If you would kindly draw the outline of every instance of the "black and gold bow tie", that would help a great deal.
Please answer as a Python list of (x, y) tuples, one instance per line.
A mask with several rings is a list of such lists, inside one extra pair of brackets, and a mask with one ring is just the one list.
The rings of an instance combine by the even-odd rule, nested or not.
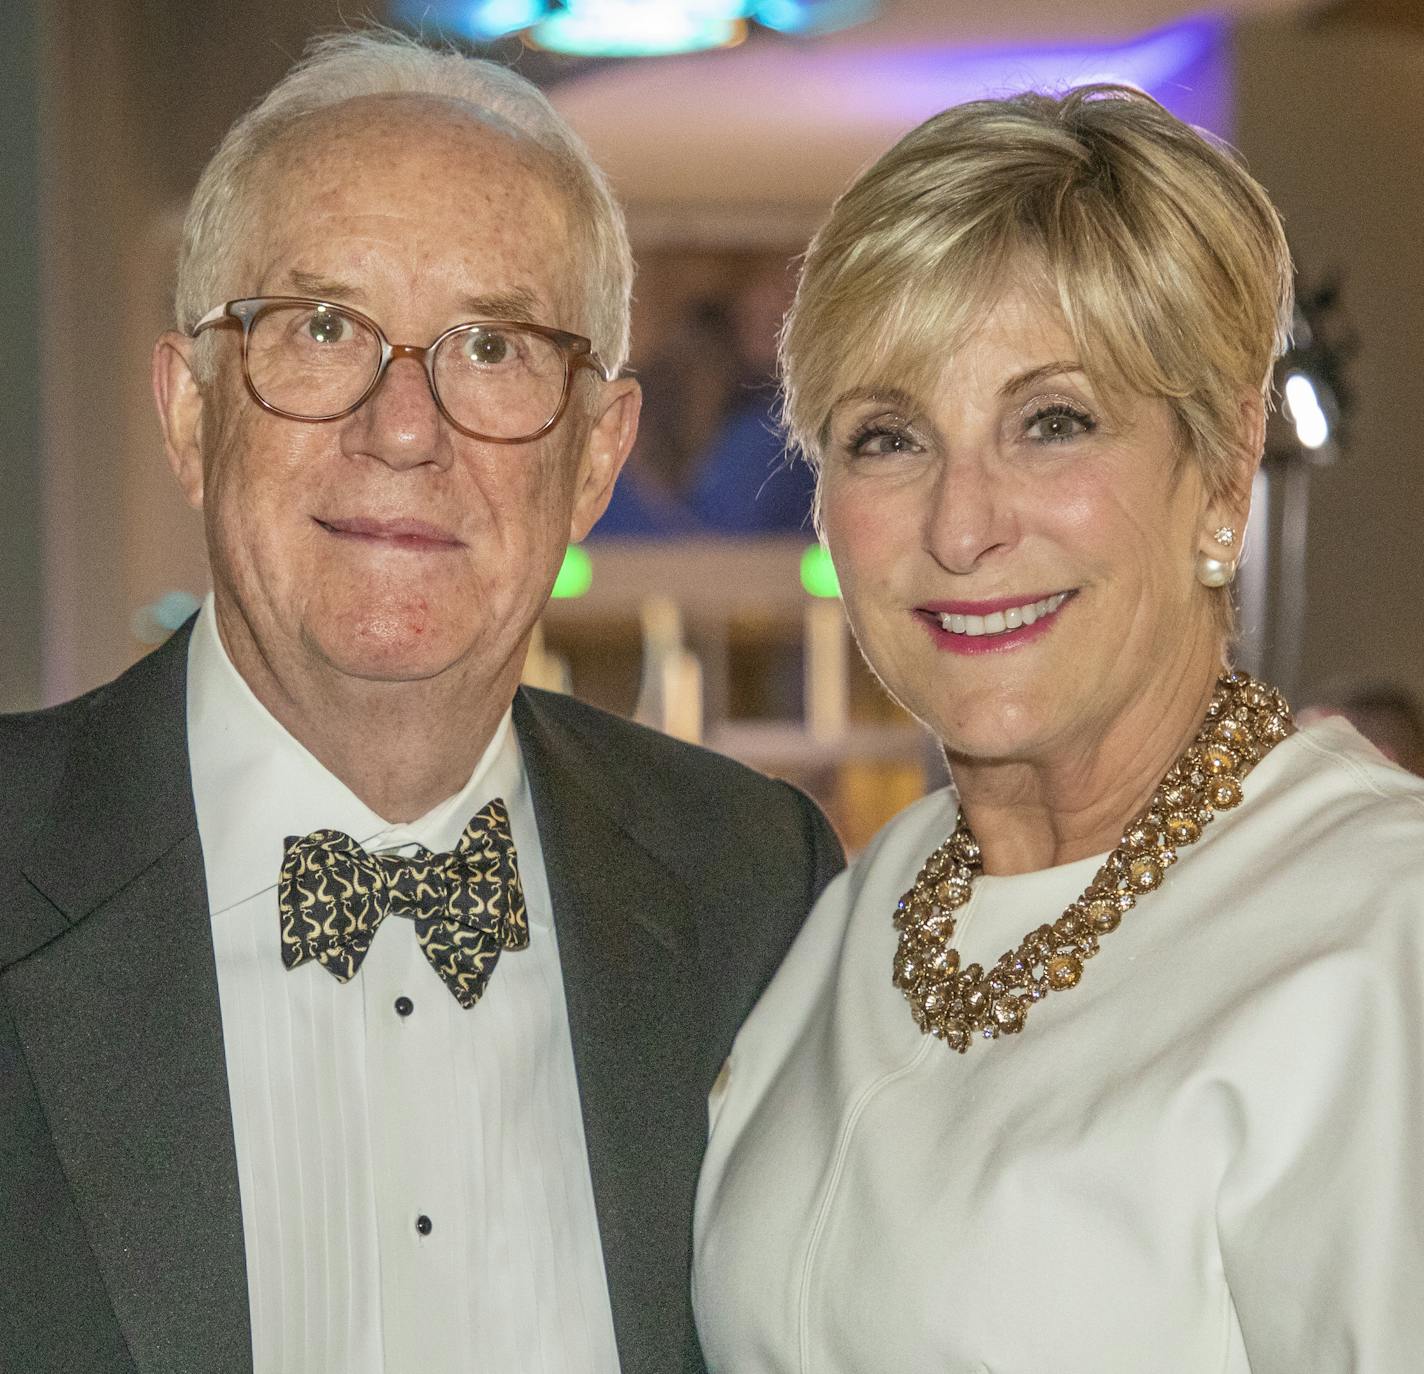
[(506, 807), (496, 798), (474, 816), (452, 852), (436, 854), (419, 846), (412, 856), (367, 853), (352, 837), (338, 830), (322, 830), (286, 841), (279, 891), (282, 958), (288, 970), (314, 959), (343, 983), (355, 976), (384, 917), (399, 914), (413, 919), (422, 951), (463, 1008), (478, 1002), (502, 951), (525, 949), (529, 940), (527, 916)]

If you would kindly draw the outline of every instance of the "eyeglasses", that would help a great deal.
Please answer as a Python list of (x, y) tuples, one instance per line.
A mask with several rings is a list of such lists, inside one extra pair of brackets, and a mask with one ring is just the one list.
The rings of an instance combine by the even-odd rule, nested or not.
[(353, 412), (373, 394), (393, 359), (407, 357), (423, 364), (437, 409), (458, 431), (482, 441), (513, 444), (536, 440), (552, 430), (566, 410), (573, 372), (584, 366), (609, 379), (588, 338), (545, 326), (513, 321), (478, 321), (452, 326), (426, 347), (391, 343), (376, 323), (355, 310), (317, 299), (271, 297), (232, 300), (210, 311), (191, 330), (193, 338), (212, 327), (234, 322), (241, 326), (244, 379), (249, 393), (262, 408), (286, 418), (307, 421), (335, 420)]

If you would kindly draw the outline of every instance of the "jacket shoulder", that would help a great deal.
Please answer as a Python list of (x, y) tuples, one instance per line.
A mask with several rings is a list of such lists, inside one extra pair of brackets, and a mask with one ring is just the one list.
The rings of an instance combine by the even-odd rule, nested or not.
[(92, 813), (105, 820), (123, 812), (118, 797), (131, 795), (165, 767), (186, 778), (186, 731), (183, 707), (189, 627), (185, 628), (110, 682), (66, 703), (40, 710), (0, 716), (0, 893), (30, 850), (34, 841), (69, 803), (88, 793)]
[(515, 709), (518, 724), (537, 720), (543, 741), (575, 768), (590, 792), (640, 836), (668, 866), (700, 881), (715, 880), (731, 858), (761, 855), (770, 866), (806, 864), (811, 851), (828, 842), (834, 847), (836, 868), (841, 862), (840, 848), (817, 805), (797, 788), (704, 747), (682, 741), (567, 696), (525, 688)]
[[(544, 751), (543, 767), (607, 813), (696, 898), (700, 942), (710, 981), (727, 985), (729, 1025), (733, 1031), (769, 978), (821, 891), (844, 865), (842, 846), (822, 812), (803, 792), (705, 748), (680, 741), (567, 697), (523, 688), (514, 708), (523, 746)], [(737, 978), (730, 977), (728, 951), (736, 951)]]
[(53, 707), (23, 713), (0, 714), (0, 853), (28, 835), (51, 808), (74, 739), (87, 720), (93, 704), (106, 689), (102, 687), (86, 695)]
[[(708, 786), (732, 789), (748, 788), (754, 791), (781, 788), (786, 786), (752, 768), (703, 746), (691, 744), (567, 695), (526, 687), (520, 693), (538, 717), (577, 738), (582, 747), (619, 771), (641, 769), (644, 764), (655, 763), (672, 771), (678, 781), (695, 774)], [(644, 783), (657, 780), (643, 778)]]

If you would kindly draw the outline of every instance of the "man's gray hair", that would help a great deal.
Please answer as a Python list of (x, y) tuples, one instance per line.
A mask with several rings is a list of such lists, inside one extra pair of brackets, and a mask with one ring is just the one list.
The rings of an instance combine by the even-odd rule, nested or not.
[[(256, 199), (254, 177), (270, 148), (314, 112), (357, 97), (400, 94), (428, 96), (462, 103), (535, 145), (550, 163), (555, 185), (569, 203), (576, 241), (573, 250), (583, 258), (585, 327), (604, 366), (614, 373), (627, 361), (633, 264), (623, 214), (587, 148), (536, 87), (504, 67), (448, 49), (437, 49), (387, 29), (326, 35), (313, 40), (301, 61), (253, 108), (230, 129), (200, 177), (185, 219), (176, 288), (177, 327), (189, 332), (202, 316), (239, 287), (232, 279), (242, 238), (251, 231)], [(201, 336), (195, 362), (201, 378), (211, 372), (210, 336)]]

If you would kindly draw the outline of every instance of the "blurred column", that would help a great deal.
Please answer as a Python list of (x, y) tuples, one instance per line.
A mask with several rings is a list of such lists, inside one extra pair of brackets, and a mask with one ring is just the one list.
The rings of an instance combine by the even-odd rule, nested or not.
[(821, 742), (833, 742), (845, 734), (849, 721), (849, 635), (840, 599), (813, 598), (807, 602), (805, 623), (804, 690), (806, 725), (812, 737)]
[(5, 54), (6, 79), (0, 85), (0, 199), (0, 222), (8, 226), (4, 273), (0, 273), (0, 712), (37, 706), (41, 693), (42, 580), (41, 559), (41, 490), (38, 213), (39, 151), (39, 34), (34, 6), (22, 3), (0, 5), (0, 51)]
[(682, 611), (670, 596), (652, 595), (644, 600), (640, 610), (643, 634), (642, 678), (634, 719), (690, 743), (701, 743), (703, 732), (702, 676), (700, 662), (685, 646)]
[(145, 354), (129, 338), (135, 245), (158, 199), (152, 167), (161, 150), (147, 148), (137, 116), (141, 91), (150, 79), (142, 33), (146, 8), (86, 0), (43, 0), (40, 11), (43, 267), (40, 297), (46, 358), (41, 381), (44, 501), (44, 697), (49, 701), (70, 697), (116, 674), (135, 657), (126, 587), (124, 548), (125, 468), (128, 417), (144, 399), (147, 387)]
[[(201, 526), (167, 472), (148, 382), (151, 342), (168, 321), (179, 218), (199, 170), (230, 123), (288, 67), (310, 34), (342, 23), (344, 0), (252, 0), (240, 5), (193, 4), (191, 0), (0, 0), (0, 53), (32, 56), (22, 80), (4, 89), (7, 114), (18, 89), (38, 104), (41, 151), (28, 177), (39, 181), (41, 262), (4, 283), (38, 301), (46, 366), (4, 376), (8, 403), (17, 383), (38, 394), (40, 441), (31, 443), (38, 467), (30, 480), (43, 486), (42, 512), (25, 564), (40, 581), (41, 596), (31, 584), (27, 600), (43, 604), (41, 697), (52, 702), (81, 692), (118, 673), (146, 649), (155, 614), (181, 594), (201, 594), (207, 581)], [(28, 123), (6, 119), (3, 192), (33, 204), (12, 170)], [(0, 531), (9, 536), (15, 502), (0, 496)], [(14, 599), (5, 588), (3, 615)], [(8, 537), (0, 557), (13, 556)]]

